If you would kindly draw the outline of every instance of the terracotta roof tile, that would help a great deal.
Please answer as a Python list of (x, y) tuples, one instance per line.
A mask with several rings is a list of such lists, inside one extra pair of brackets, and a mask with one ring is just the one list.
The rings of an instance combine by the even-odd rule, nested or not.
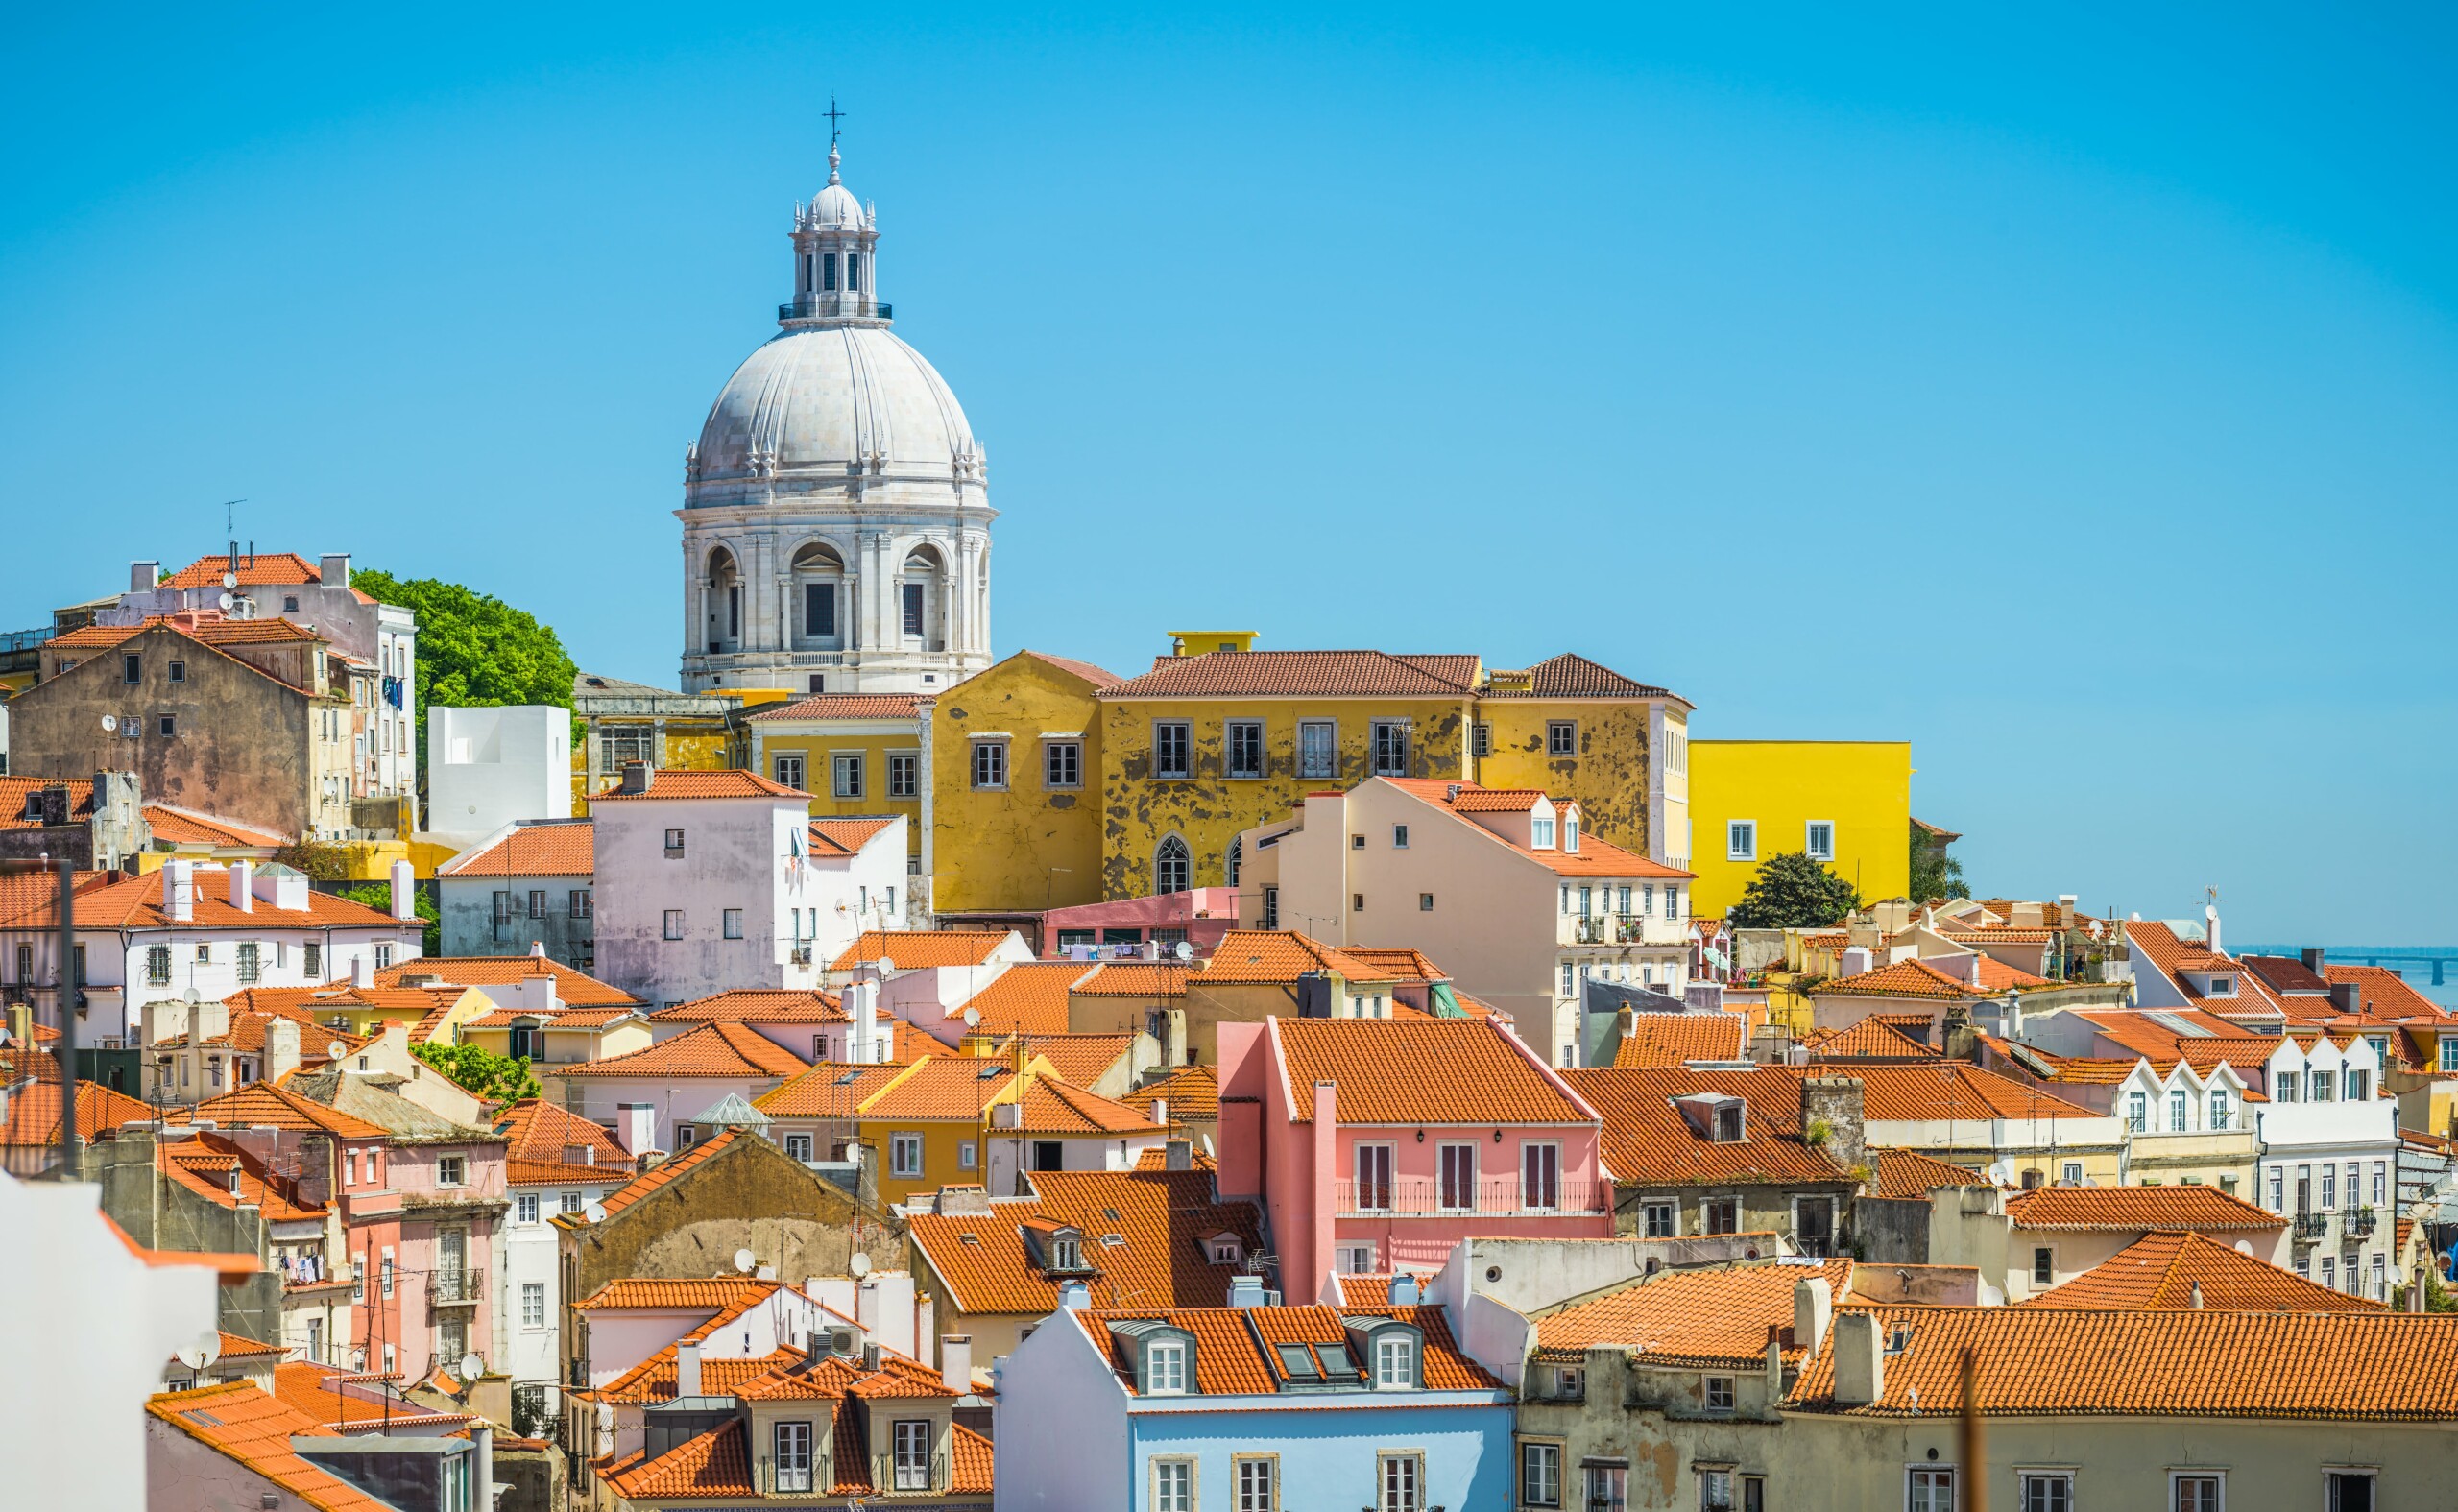
[[(1763, 1365), (1771, 1325), (1789, 1330), (1795, 1316), (1794, 1289), (1799, 1282), (1823, 1276), (1837, 1300), (1848, 1292), (1854, 1262), (1834, 1259), (1818, 1265), (1771, 1264), (1661, 1272), (1640, 1284), (1536, 1319), (1536, 1348), (1544, 1358), (1570, 1359), (1595, 1345), (1623, 1345), (1644, 1352), (1650, 1364)], [(1786, 1347), (1787, 1361), (1806, 1357), (1806, 1348)]]
[(1218, 1116), (1218, 1085), (1217, 1069), (1206, 1064), (1176, 1068), (1163, 1077), (1135, 1089), (1120, 1100), (1149, 1113), (1154, 1101), (1165, 1101), (1170, 1120), (1209, 1120)]
[(908, 1068), (905, 1064), (859, 1066), (822, 1062), (755, 1100), (755, 1106), (772, 1118), (849, 1119), (860, 1103)]
[(319, 1220), (326, 1214), (325, 1206), (302, 1204), (295, 1183), (278, 1178), (235, 1144), (210, 1132), (200, 1131), (195, 1139), (157, 1144), (157, 1165), (168, 1179), (218, 1206), (234, 1210), (243, 1203), (257, 1206), (268, 1222)]
[(707, 1278), (665, 1279), (656, 1278), (617, 1278), (572, 1305), (580, 1310), (633, 1309), (669, 1309), (705, 1310), (712, 1313), (735, 1311), (780, 1289), (781, 1283), (722, 1276)]
[(903, 1075), (871, 1095), (858, 1112), (864, 1122), (940, 1121), (980, 1122), (984, 1109), (1001, 1093), (1016, 1077), (1011, 1068), (997, 1059), (943, 1055), (928, 1056), (908, 1068)]
[(1741, 1016), (1717, 1012), (1693, 1013), (1634, 1013), (1631, 1021), (1634, 1032), (1618, 1043), (1612, 1064), (1618, 1068), (1678, 1067), (1692, 1061), (1731, 1061), (1743, 1058), (1747, 1037), (1748, 1021)]
[(1343, 1124), (1589, 1124), (1596, 1121), (1593, 1111), (1568, 1092), (1513, 1035), (1488, 1020), (1312, 1020), (1286, 1018), (1274, 1020), (1298, 1122), (1312, 1122), (1313, 1086), (1325, 1079), (1337, 1083), (1337, 1119)]
[(1845, 1076), (1863, 1083), (1866, 1118), (1885, 1121), (1964, 1121), (1981, 1116), (2032, 1119), (2100, 1118), (2107, 1116), (2010, 1077), (1963, 1063), (1948, 1062), (1942, 1065), (1766, 1068), (1777, 1075), (1797, 1080), (1806, 1076)]
[[(316, 585), (322, 582), (318, 564), (293, 552), (241, 553), (235, 571), (240, 587)], [(233, 573), (233, 558), (226, 554), (209, 554), (157, 581), (160, 588), (185, 588), (220, 587), (226, 574)]]
[(1342, 953), (1388, 972), (1392, 980), (1426, 981), (1451, 980), (1451, 974), (1440, 968), (1420, 950), (1413, 948), (1391, 948), (1349, 946), (1341, 948)]
[[(1085, 1089), (1092, 1086), (1133, 1050), (1134, 1037), (1130, 1035), (1072, 1034), (1023, 1035), (1022, 1047), (1027, 1055), (1047, 1058), (1060, 1079)], [(1011, 1039), (1005, 1048), (1011, 1053), (1016, 1042)]]
[(1920, 1198), (1936, 1188), (1988, 1188), (1991, 1184), (1982, 1176), (1967, 1169), (1911, 1150), (1882, 1147), (1872, 1152), (1875, 1181), (1869, 1187), (1869, 1194), (1883, 1198), (1901, 1199)]
[(566, 1183), (576, 1178), (562, 1172), (583, 1172), (577, 1179), (625, 1183), (634, 1175), (633, 1159), (605, 1128), (543, 1099), (533, 1098), (518, 1101), (495, 1116), (493, 1129), (507, 1140), (507, 1161), (531, 1169), (526, 1178), (517, 1171), (508, 1178), (516, 1184)]
[[(1603, 1161), (1621, 1185), (1763, 1184), (1846, 1183), (1850, 1178), (1824, 1153), (1801, 1140), (1798, 1082), (1771, 1067), (1741, 1071), (1695, 1071), (1682, 1068), (1589, 1068), (1563, 1071), (1564, 1080), (1603, 1116)], [(1742, 1140), (1722, 1142), (1701, 1136), (1673, 1099), (1703, 1093), (1738, 1097), (1746, 1104)]]
[(2282, 1229), (2288, 1220), (2211, 1187), (2180, 1185), (2154, 1187), (2046, 1187), (2008, 1197), (2006, 1212), (2015, 1227), (2037, 1230), (2096, 1231), (2192, 1230), (2205, 1233)]
[(558, 1002), (570, 1007), (642, 1006), (632, 996), (578, 971), (542, 956), (521, 955), (501, 957), (432, 957), (408, 960), (375, 972), (372, 980), (378, 987), (397, 987), (413, 977), (429, 977), (452, 985), (477, 987), (513, 984), (540, 976), (552, 976)]
[(1090, 662), (1041, 652), (1026, 650), (1019, 653), (1061, 669), (1094, 685), (1096, 689), (1105, 689), (1117, 686), (1124, 681), (1117, 675)]
[(1813, 989), (1813, 996), (1898, 996), (1952, 1001), (1969, 997), (1993, 996), (2014, 989), (2031, 989), (2049, 985), (2045, 979), (1978, 955), (1979, 987), (1920, 959), (1908, 959), (1854, 975), (1829, 980)]
[(66, 650), (96, 650), (114, 646), (155, 628), (166, 629), (208, 646), (319, 641), (325, 638), (294, 622), (283, 619), (235, 619), (209, 612), (192, 614), (150, 615), (139, 625), (90, 624), (51, 638), (44, 645)]
[(1354, 984), (1383, 983), (1396, 979), (1386, 968), (1360, 959), (1294, 930), (1229, 930), (1193, 979), (1208, 983), (1274, 984), (1293, 982), (1299, 975), (1313, 972), (1330, 972)]
[[(2165, 922), (2128, 921), (2122, 926), (2135, 957), (2167, 978), (2190, 1003), (2230, 1011), (2265, 1010), (2284, 1014), (2288, 1001), (2274, 992), (2260, 976), (2228, 955), (2211, 951), (2204, 942), (2181, 938)], [(2240, 994), (2236, 998), (2205, 997), (2187, 975), (2187, 972), (2229, 973)]]
[(1941, 1052), (1917, 1036), (1885, 1020), (1885, 1016), (1871, 1016), (1843, 1029), (1811, 1034), (1802, 1041), (1814, 1061), (1848, 1059), (1897, 1058), (1938, 1059)]
[(919, 714), (917, 704), (919, 694), (817, 694), (783, 707), (749, 716), (751, 722), (918, 720)]
[[(14, 1089), (6, 1098), (5, 1117), (0, 1117), (0, 1144), (11, 1146), (48, 1146), (57, 1145), (62, 1102), (58, 1061), (44, 1053), (32, 1073), (43, 1079)], [(157, 1114), (151, 1106), (93, 1081), (81, 1079), (77, 1085), (79, 1137), (86, 1141), (108, 1133), (115, 1133), (123, 1123), (153, 1120)]]
[(1185, 997), (1188, 980), (1195, 969), (1173, 963), (1102, 962), (1094, 967), (1070, 989), (1072, 996), (1107, 997), (1159, 998)]
[(896, 971), (984, 965), (992, 959), (1000, 947), (1014, 936), (1010, 930), (873, 930), (863, 932), (828, 969), (836, 972), (852, 972), (864, 963), (887, 957)]
[[(670, 1343), (606, 1384), (584, 1394), (591, 1401), (626, 1404), (644, 1404), (673, 1401), (678, 1391), (678, 1343)], [(701, 1367), (704, 1395), (731, 1395), (740, 1385), (806, 1356), (803, 1350), (786, 1345), (766, 1356), (747, 1358), (703, 1357)]]
[(808, 827), (814, 855), (855, 855), (897, 822), (893, 817), (869, 818), (814, 819)]
[(730, 1078), (791, 1077), (801, 1074), (811, 1064), (737, 1021), (711, 1021), (634, 1052), (607, 1059), (547, 1068), (547, 1074), (566, 1077)]
[(495, 1009), (466, 1021), (469, 1028), (506, 1028), (531, 1022), (547, 1029), (567, 1031), (602, 1029), (616, 1022), (639, 1017), (639, 1005), (591, 1007), (577, 1007), (566, 1005), (551, 1011), (541, 1008)]
[(287, 843), (286, 836), (235, 821), (157, 803), (144, 804), (142, 812), (154, 838), (180, 844), (195, 844), (232, 848), (279, 848)]
[(979, 1013), (979, 1032), (1000, 1037), (1021, 1031), (1031, 1034), (1065, 1034), (1068, 1029), (1068, 997), (1071, 985), (1092, 973), (1093, 969), (1079, 962), (1037, 962), (1012, 964), (984, 988), (951, 1012), (951, 1017), (961, 1017), (968, 1009)]
[(2335, 965), (2325, 962), (2325, 973), (2331, 984), (2351, 983), (2359, 988), (2359, 1009), (2364, 1013), (2398, 1019), (2445, 1019), (2450, 1014), (2412, 986), (2397, 971), (2375, 966)]
[(672, 1497), (700, 1498), (721, 1497), (755, 1498), (761, 1494), (753, 1481), (743, 1422), (735, 1418), (716, 1428), (685, 1441), (657, 1457), (645, 1459), (604, 1476), (626, 1500)]
[[(1035, 1172), (1029, 1178), (1035, 1197), (1030, 1204), (997, 1204), (988, 1213), (914, 1215), (908, 1219), (913, 1239), (963, 1312), (1048, 1314), (1058, 1307), (1057, 1285), (1031, 1262), (1019, 1226), (1035, 1217), (1082, 1230), (1084, 1258), (1096, 1270), (1087, 1280), (1096, 1303), (1150, 1302), (1178, 1307), (1225, 1306), (1231, 1279), (1264, 1250), (1260, 1212), (1251, 1203), (1216, 1201), (1209, 1170), (1130, 1172)], [(1238, 1238), (1240, 1260), (1216, 1263), (1203, 1241), (1224, 1232)]]
[(1462, 701), (1472, 690), (1469, 684), (1444, 672), (1379, 651), (1214, 651), (1187, 657), (1159, 659), (1151, 671), (1101, 690), (1104, 698), (1178, 697), (1433, 697)]
[[(226, 930), (246, 927), (298, 929), (343, 925), (396, 924), (405, 932), (416, 929), (416, 922), (395, 922), (383, 911), (336, 895), (309, 890), (304, 909), (283, 910), (257, 897), (248, 911), (231, 906), (227, 868), (200, 866), (192, 873), (192, 921), (175, 925), (161, 904), (166, 883), (159, 873), (85, 887), (72, 897), (72, 914), (80, 929), (181, 929)], [(21, 929), (50, 926), (57, 917), (57, 897), (49, 896), (4, 920), (9, 926)]]
[(2190, 1309), (2274, 1311), (2383, 1311), (2383, 1305), (2321, 1285), (2191, 1231), (2150, 1233), (2070, 1282), (2015, 1306), (2037, 1308)]
[(638, 1176), (601, 1200), (601, 1210), (611, 1217), (698, 1167), (731, 1145), (739, 1136), (735, 1129), (727, 1129), (711, 1138), (701, 1141), (687, 1151), (671, 1157), (652, 1169)]
[(291, 1131), (326, 1133), (352, 1140), (388, 1138), (388, 1131), (373, 1123), (290, 1091), (259, 1081), (240, 1090), (196, 1104), (192, 1116), (212, 1120), (224, 1127), (264, 1124)]
[[(1561, 876), (1690, 880), (1695, 874), (1659, 863), (1616, 845), (1590, 830), (1580, 837), (1580, 849), (1574, 852), (1555, 848), (1538, 849), (1477, 825), (1476, 832)], [(1430, 779), (1372, 778), (1447, 812), (1515, 812), (1530, 809), (1546, 795), (1537, 790), (1497, 790)]]
[(294, 1436), (326, 1436), (330, 1431), (315, 1419), (249, 1382), (239, 1381), (153, 1396), (145, 1404), (148, 1414), (242, 1465), (320, 1512), (388, 1512), (387, 1505), (298, 1455), (292, 1445)]
[(836, 996), (816, 990), (738, 989), (656, 1010), (645, 1016), (656, 1023), (759, 1022), (839, 1023), (850, 1021)]
[(1639, 683), (1577, 654), (1564, 653), (1525, 670), (1530, 684), (1526, 690), (1485, 688), (1483, 697), (1578, 698), (1620, 698), (1651, 699), (1673, 697), (1667, 689)]
[(1145, 1112), (1062, 1082), (1037, 1076), (1029, 1079), (1023, 1093), (1019, 1129), (1024, 1133), (1051, 1135), (1110, 1134), (1160, 1135), (1166, 1131), (1151, 1122)]
[(587, 820), (525, 824), (485, 848), (461, 853), (435, 870), (439, 876), (480, 877), (593, 876), (593, 824)]
[(761, 798), (808, 800), (812, 795), (800, 789), (789, 787), (752, 772), (736, 770), (657, 769), (646, 792), (635, 794), (605, 790), (589, 796), (592, 805), (609, 802), (631, 803), (637, 802)]
[[(1109, 1356), (1122, 1384), (1132, 1393), (1135, 1375), (1130, 1339), (1112, 1326), (1140, 1321), (1167, 1321), (1195, 1336), (1195, 1388), (1202, 1394), (1271, 1394), (1282, 1378), (1276, 1351), (1281, 1344), (1307, 1347), (1319, 1378), (1362, 1384), (1363, 1370), (1347, 1351), (1347, 1328), (1342, 1310), (1321, 1306), (1303, 1307), (1138, 1308), (1077, 1311), (1070, 1314)], [(1415, 1326), (1424, 1335), (1421, 1369), (1424, 1385), (1431, 1390), (1493, 1390), (1500, 1384), (1457, 1347), (1439, 1307), (1384, 1308), (1351, 1309), (1345, 1316), (1393, 1317)]]

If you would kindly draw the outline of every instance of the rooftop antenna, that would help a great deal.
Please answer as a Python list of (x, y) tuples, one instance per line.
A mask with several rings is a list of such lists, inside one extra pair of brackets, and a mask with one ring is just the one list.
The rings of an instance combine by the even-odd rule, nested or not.
[(226, 564), (235, 567), (237, 555), (234, 510), (237, 503), (248, 502), (245, 497), (223, 502), (226, 513)]

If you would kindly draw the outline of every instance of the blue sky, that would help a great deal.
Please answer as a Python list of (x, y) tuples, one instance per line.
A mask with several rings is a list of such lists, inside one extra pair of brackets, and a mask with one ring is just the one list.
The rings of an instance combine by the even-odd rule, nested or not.
[(0, 65), (0, 490), (9, 523), (0, 622), (116, 588), (133, 556), (185, 561), (221, 540), (219, 500), (241, 495), (243, 538), (469, 582), (539, 612), (590, 669), (671, 684), (677, 656), (681, 454), (785, 286), (789, 205), (824, 181), (829, 93), (848, 108), (846, 180), (881, 211), (880, 292), (959, 394), (992, 459), (998, 650), (1030, 645), (1135, 668), (1180, 624), (1252, 625), (1268, 645), (1475, 651), (1505, 666), (1572, 648), (1695, 700), (1698, 735), (1912, 739), (1917, 813), (1964, 831), (1966, 867), (1987, 888), (2179, 918), (2218, 886), (2232, 939), (2448, 940), (2458, 660), (2446, 586), (2458, 556), (2458, 218), (2447, 12), (2219, 8), (1580, 10), (1414, 7), (1227, 20), (1095, 12), (881, 8), (831, 27), (763, 8), (605, 6), (353, 13), (57, 9), (18, 25)]

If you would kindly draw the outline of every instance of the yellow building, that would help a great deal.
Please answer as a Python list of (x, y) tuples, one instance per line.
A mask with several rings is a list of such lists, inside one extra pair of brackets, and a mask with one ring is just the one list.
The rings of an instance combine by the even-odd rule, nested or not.
[(820, 694), (745, 716), (749, 768), (779, 782), (812, 793), (811, 812), (816, 818), (904, 816), (915, 871), (922, 849), (924, 770), (921, 720), (916, 694)]
[[(987, 1178), (984, 1150), (993, 1108), (1017, 1101), (1023, 1081), (1010, 1060), (930, 1054), (918, 1060), (865, 1098), (855, 1115), (856, 1139), (875, 1152), (880, 1200), (898, 1205), (943, 1186), (983, 1184)], [(1048, 1073), (1048, 1062), (1034, 1059), (1025, 1068)]]
[(641, 761), (660, 770), (728, 770), (747, 767), (751, 743), (745, 716), (752, 711), (786, 705), (797, 696), (788, 690), (735, 688), (685, 693), (583, 672), (574, 681), (573, 712), (582, 729), (572, 747), (575, 813), (587, 813), (587, 798), (611, 786), (628, 761)]
[(1911, 756), (1909, 742), (1699, 740), (1689, 747), (1688, 807), (1695, 833), (1687, 867), (1695, 874), (1692, 912), (1719, 918), (1738, 902), (1760, 863), (1777, 854), (1805, 852), (1855, 886), (1865, 902), (1902, 897), (1909, 885)]
[(1103, 711), (1096, 695), (1121, 680), (1090, 664), (1024, 650), (929, 700), (929, 828), (924, 870), (930, 878), (935, 912), (958, 917), (1070, 906), (1102, 900), (1102, 773), (1106, 770)]

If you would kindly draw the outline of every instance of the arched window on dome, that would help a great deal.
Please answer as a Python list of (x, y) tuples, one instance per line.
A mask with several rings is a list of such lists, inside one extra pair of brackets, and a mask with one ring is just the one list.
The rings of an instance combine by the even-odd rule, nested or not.
[(899, 586), (899, 631), (906, 649), (943, 652), (947, 649), (948, 570), (946, 561), (935, 545), (926, 543), (913, 549), (906, 559)]
[(847, 640), (842, 632), (848, 607), (844, 595), (844, 565), (837, 552), (825, 542), (812, 542), (798, 549), (792, 560), (795, 643), (798, 649), (840, 650)]
[(740, 649), (742, 631), (743, 588), (735, 560), (730, 551), (720, 545), (710, 553), (704, 589), (708, 649), (712, 654), (732, 652)]
[(1164, 838), (1156, 850), (1154, 864), (1154, 892), (1164, 895), (1190, 892), (1191, 856), (1188, 846), (1181, 837), (1173, 833)]

